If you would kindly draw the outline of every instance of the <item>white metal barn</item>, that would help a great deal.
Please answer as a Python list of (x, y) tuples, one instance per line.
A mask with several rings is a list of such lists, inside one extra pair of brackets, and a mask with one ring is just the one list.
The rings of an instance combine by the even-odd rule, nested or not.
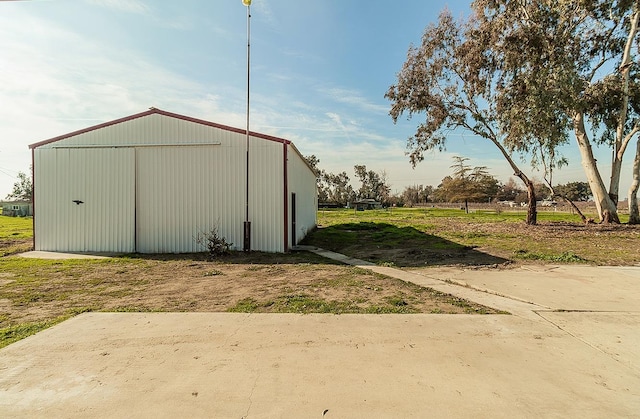
[[(204, 251), (195, 241), (197, 234), (217, 228), (219, 233), (238, 250), (243, 248), (247, 177), (246, 131), (152, 108), (147, 111), (30, 145), (32, 152), (34, 176), (34, 231), (35, 250), (89, 252), (179, 253)], [(284, 252), (300, 241), (316, 224), (317, 193), (315, 175), (295, 146), (288, 140), (251, 132), (249, 140), (249, 220), (251, 224), (251, 251)]]

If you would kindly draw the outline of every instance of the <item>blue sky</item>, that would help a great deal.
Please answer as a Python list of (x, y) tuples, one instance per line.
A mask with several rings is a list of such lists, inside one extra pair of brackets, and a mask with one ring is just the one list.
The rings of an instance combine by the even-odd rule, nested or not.
[[(246, 90), (246, 9), (239, 0), (67, 0), (0, 1), (0, 199), (9, 193), (19, 171), (27, 172), (31, 159), (29, 144), (154, 107), (241, 128), (245, 128)], [(254, 0), (251, 9), (251, 130), (291, 139), (304, 155), (315, 154), (320, 160), (320, 167), (332, 172), (346, 171), (353, 180), (355, 163), (377, 171), (385, 170), (395, 193), (412, 184), (436, 185), (449, 173), (453, 155), (469, 157), (471, 166), (485, 166), (503, 182), (511, 176), (510, 169), (492, 145), (467, 133), (452, 133), (446, 153), (431, 153), (413, 170), (406, 155), (406, 139), (413, 133), (420, 118), (394, 125), (388, 114), (390, 106), (384, 95), (404, 61), (410, 43), (419, 43), (423, 30), (447, 6), (455, 16), (468, 15), (470, 0), (372, 0), (365, 2), (342, 0), (297, 1), (289, 0)], [(571, 164), (555, 175), (556, 182), (585, 181), (574, 143), (565, 152)], [(626, 195), (631, 175), (628, 154), (621, 184), (622, 195)], [(599, 159), (606, 182), (610, 152), (601, 149)], [(543, 177), (524, 163), (522, 168), (533, 177)]]

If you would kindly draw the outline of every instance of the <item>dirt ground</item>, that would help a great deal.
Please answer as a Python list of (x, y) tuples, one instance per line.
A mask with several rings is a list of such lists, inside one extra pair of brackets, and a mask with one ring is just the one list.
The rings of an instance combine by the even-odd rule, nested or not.
[(146, 256), (100, 260), (44, 261), (28, 264), (18, 256), (0, 258), (0, 264), (4, 271), (0, 276), (0, 328), (24, 322), (35, 322), (85, 311), (137, 311), (216, 312), (233, 311), (314, 313), (494, 313), (494, 310), (428, 289), (372, 273), (366, 270), (333, 263), (307, 252), (297, 252), (289, 255), (251, 254), (234, 253), (217, 261), (208, 261), (203, 254), (187, 255)]
[(18, 239), (10, 238), (0, 238), (0, 257), (7, 256), (31, 250), (33, 246), (33, 238), (22, 238)]

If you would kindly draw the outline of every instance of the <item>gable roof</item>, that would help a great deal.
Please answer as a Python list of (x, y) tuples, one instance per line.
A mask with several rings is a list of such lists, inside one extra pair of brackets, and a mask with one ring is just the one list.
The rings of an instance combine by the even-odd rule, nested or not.
[[(228, 126), (200, 119), (166, 111), (152, 107), (149, 110), (139, 113), (96, 125), (59, 136), (28, 145), (32, 149), (82, 134), (114, 125), (155, 114), (161, 115), (182, 120), (212, 127), (241, 134), (246, 134), (246, 129), (242, 129)], [(281, 138), (251, 131), (249, 131), (250, 136), (289, 145), (293, 145), (291, 141)]]

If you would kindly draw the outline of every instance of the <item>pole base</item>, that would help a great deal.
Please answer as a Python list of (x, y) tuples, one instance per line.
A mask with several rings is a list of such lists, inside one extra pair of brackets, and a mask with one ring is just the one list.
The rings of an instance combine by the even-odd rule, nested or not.
[(244, 224), (244, 234), (243, 251), (248, 253), (251, 249), (251, 222), (249, 221), (245, 221)]

